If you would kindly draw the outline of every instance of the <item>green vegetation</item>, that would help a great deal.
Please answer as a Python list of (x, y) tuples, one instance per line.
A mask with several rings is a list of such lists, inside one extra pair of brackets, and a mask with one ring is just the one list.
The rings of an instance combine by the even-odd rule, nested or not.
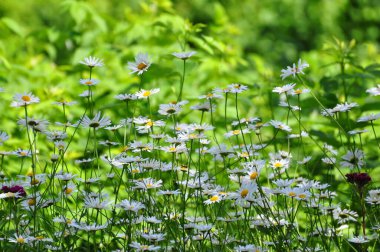
[(379, 85), (380, 2), (367, 0), (315, 1), (290, 0), (256, 1), (180, 1), (28, 0), (20, 1), (2, 0), (0, 6), (0, 172), (0, 251), (155, 251), (379, 251), (380, 176)]

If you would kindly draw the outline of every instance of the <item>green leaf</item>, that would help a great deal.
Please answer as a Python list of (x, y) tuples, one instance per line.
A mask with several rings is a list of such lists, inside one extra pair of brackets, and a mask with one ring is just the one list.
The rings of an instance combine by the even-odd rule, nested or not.
[(9, 29), (21, 37), (26, 37), (27, 33), (25, 28), (21, 26), (14, 20), (10, 18), (6, 17), (5, 17), (0, 20), (9, 28)]

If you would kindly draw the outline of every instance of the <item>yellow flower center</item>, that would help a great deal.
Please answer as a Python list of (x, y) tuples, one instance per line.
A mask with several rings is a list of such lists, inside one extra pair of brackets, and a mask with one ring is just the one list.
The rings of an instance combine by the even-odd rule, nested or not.
[(144, 91), (142, 95), (143, 97), (147, 97), (151, 95), (151, 91)]
[(176, 151), (176, 147), (170, 147), (169, 150), (169, 152), (175, 152)]
[(41, 240), (45, 238), (42, 236), (37, 236), (35, 237), (37, 240)]
[(211, 93), (209, 93), (205, 96), (208, 98), (214, 97), (213, 96), (213, 94)]
[(211, 202), (215, 202), (219, 200), (219, 196), (217, 195), (215, 195), (211, 197), (210, 200)]
[(132, 169), (131, 172), (134, 173), (139, 173), (139, 170), (137, 169)]
[(289, 191), (288, 196), (293, 197), (297, 196), (296, 195), (296, 193), (294, 192), (290, 192)]
[(273, 164), (274, 168), (279, 168), (283, 167), (283, 164), (280, 162), (276, 162)]
[(22, 237), (18, 237), (17, 239), (17, 243), (23, 244), (24, 242), (25, 244), (25, 239)]
[(233, 136), (234, 135), (236, 135), (240, 134), (240, 130), (236, 130), (232, 131)]
[(68, 219), (66, 220), (66, 224), (71, 224), (72, 222), (72, 220)]
[(71, 188), (66, 188), (65, 191), (66, 194), (71, 194), (73, 191), (73, 189)]
[(24, 151), (22, 151), (18, 154), (20, 154), (20, 156), (27, 156), (28, 153)]
[(254, 171), (254, 173), (253, 171), (250, 175), (250, 179), (253, 180), (257, 178), (258, 177), (258, 173)]
[(31, 101), (31, 97), (29, 96), (25, 95), (20, 98), (25, 102), (30, 102)]
[(295, 95), (296, 93), (297, 95), (302, 93), (302, 90), (300, 89), (298, 89), (294, 91)]
[(299, 194), (298, 197), (302, 199), (305, 199), (306, 197), (306, 195), (304, 194)]
[(155, 124), (151, 121), (148, 121), (146, 124), (146, 126), (151, 127)]
[(153, 186), (153, 184), (149, 183), (147, 184), (146, 185), (147, 188), (152, 188)]
[(36, 199), (32, 198), (33, 199), (29, 199), (27, 202), (29, 206), (32, 206), (36, 204)]
[(240, 196), (244, 198), (248, 195), (249, 191), (248, 189), (243, 189), (240, 194), (242, 195)]
[(94, 81), (88, 80), (84, 83), (87, 85), (90, 85), (94, 83), (92, 82)]
[(249, 154), (246, 152), (242, 152), (240, 156), (240, 157), (245, 158), (249, 157)]
[(40, 181), (38, 179), (34, 178), (31, 180), (31, 185), (35, 185), (40, 183)]
[(138, 64), (137, 68), (140, 70), (142, 70), (146, 68), (148, 66), (143, 62), (142, 62)]

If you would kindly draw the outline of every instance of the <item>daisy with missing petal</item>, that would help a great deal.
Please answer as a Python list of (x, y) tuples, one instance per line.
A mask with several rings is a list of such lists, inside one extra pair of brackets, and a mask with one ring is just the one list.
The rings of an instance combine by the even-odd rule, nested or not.
[(102, 117), (101, 119), (101, 112), (98, 112), (93, 119), (90, 119), (87, 115), (85, 116), (84, 117), (81, 123), (82, 127), (87, 128), (92, 128), (96, 129), (99, 128), (103, 128), (110, 125), (111, 123), (109, 117)]
[(172, 53), (172, 55), (180, 59), (185, 60), (189, 59), (191, 57), (197, 53), (194, 51), (190, 51), (188, 52), (176, 52)]
[(142, 89), (135, 94), (138, 99), (146, 99), (152, 95), (157, 93), (161, 90), (158, 88), (154, 88), (156, 89), (146, 90)]
[(297, 75), (295, 74), (300, 74), (300, 73), (304, 74), (303, 69), (309, 67), (309, 64), (305, 62), (302, 63), (301, 59), (299, 59), (298, 64), (297, 66), (294, 62), (292, 67), (288, 66), (287, 67), (286, 69), (282, 69), (281, 72), (282, 74), (279, 76), (283, 79), (282, 80), (288, 77), (289, 76), (293, 75), (294, 78)]
[(356, 222), (358, 218), (358, 214), (355, 212), (347, 209), (343, 209), (343, 210), (339, 207), (338, 207), (333, 210), (333, 218), (339, 223), (337, 224), (342, 224), (346, 223), (350, 221)]
[(143, 74), (143, 72), (147, 71), (151, 64), (148, 54), (138, 53), (136, 57), (135, 58), (135, 62), (128, 62), (128, 67), (132, 72), (130, 73), (136, 73), (139, 75)]
[(13, 97), (13, 101), (11, 104), (12, 107), (17, 107), (26, 106), (30, 104), (37, 103), (41, 102), (40, 101), (40, 99), (32, 94), (33, 93), (26, 93), (26, 92), (22, 94), (17, 94)]
[(380, 84), (377, 84), (377, 87), (371, 88), (365, 91), (368, 93), (373, 96), (377, 96), (380, 95)]
[(81, 64), (86, 65), (91, 68), (96, 67), (101, 67), (105, 64), (103, 64), (103, 60), (92, 56), (90, 56), (85, 58), (83, 59), (85, 60), (78, 62)]
[(80, 79), (80, 84), (88, 86), (93, 86), (98, 84), (99, 82), (99, 80), (95, 79)]

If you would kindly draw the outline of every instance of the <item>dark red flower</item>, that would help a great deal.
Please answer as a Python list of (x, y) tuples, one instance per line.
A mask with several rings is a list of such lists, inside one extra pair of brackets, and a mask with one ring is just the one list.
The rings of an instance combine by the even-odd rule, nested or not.
[(21, 186), (16, 185), (11, 187), (5, 186), (4, 185), (1, 189), (4, 193), (8, 193), (9, 192), (13, 193), (17, 193), (21, 196), (26, 196), (26, 193), (23, 187)]
[(366, 173), (350, 173), (345, 175), (349, 183), (355, 184), (360, 188), (364, 187), (367, 184), (371, 181), (371, 177)]

